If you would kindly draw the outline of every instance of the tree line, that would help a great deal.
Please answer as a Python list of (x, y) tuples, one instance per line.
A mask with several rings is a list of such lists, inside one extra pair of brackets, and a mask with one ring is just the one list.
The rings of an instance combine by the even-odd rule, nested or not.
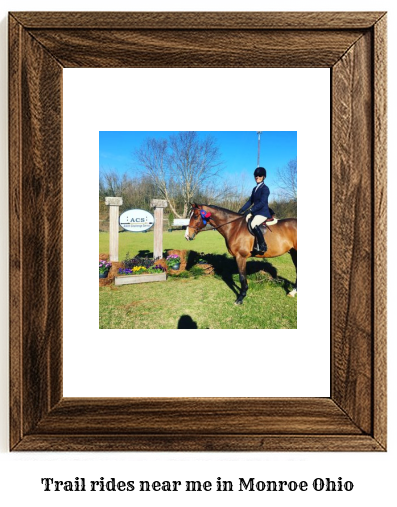
[[(108, 196), (118, 196), (124, 198), (121, 212), (128, 209), (137, 208), (150, 210), (150, 200), (155, 199), (166, 199), (169, 204), (165, 211), (175, 218), (187, 218), (191, 202), (213, 204), (236, 211), (248, 200), (252, 186), (251, 177), (247, 185), (245, 174), (231, 182), (222, 177), (222, 170), (225, 165), (215, 140), (211, 135), (202, 140), (195, 132), (180, 132), (167, 139), (147, 139), (133, 155), (135, 176), (126, 173), (122, 175), (112, 170), (100, 171), (99, 186), (100, 213), (105, 221), (106, 209), (104, 199)], [(278, 217), (297, 216), (297, 160), (291, 160), (286, 167), (277, 170), (278, 188), (271, 188), (271, 200), (270, 205)]]

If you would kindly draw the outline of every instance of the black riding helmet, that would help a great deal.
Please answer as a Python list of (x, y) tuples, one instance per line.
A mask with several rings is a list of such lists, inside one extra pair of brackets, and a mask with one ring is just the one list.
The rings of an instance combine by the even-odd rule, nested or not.
[(264, 176), (266, 179), (266, 169), (262, 167), (257, 167), (254, 172), (254, 177), (260, 176), (258, 177), (260, 177)]

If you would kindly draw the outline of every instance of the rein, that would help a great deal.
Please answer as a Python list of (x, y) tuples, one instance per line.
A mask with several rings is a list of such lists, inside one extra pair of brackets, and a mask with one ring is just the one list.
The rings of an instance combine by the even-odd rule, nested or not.
[[(217, 227), (213, 227), (209, 229), (203, 230), (202, 230), (199, 232), (208, 232), (214, 230), (216, 230), (224, 226), (225, 225), (229, 224), (242, 218), (244, 218), (244, 215), (240, 215), (240, 216), (228, 222), (226, 222)], [(194, 229), (197, 233), (199, 230), (200, 229), (189, 226), (186, 227)], [(210, 220), (212, 219), (211, 217)], [(208, 221), (209, 223), (209, 220)]]
[(244, 215), (240, 216), (239, 217), (228, 222), (226, 222), (217, 227), (212, 227), (211, 229), (207, 229), (200, 232), (208, 232), (214, 230), (216, 230), (228, 224), (238, 220), (245, 217), (244, 216)]

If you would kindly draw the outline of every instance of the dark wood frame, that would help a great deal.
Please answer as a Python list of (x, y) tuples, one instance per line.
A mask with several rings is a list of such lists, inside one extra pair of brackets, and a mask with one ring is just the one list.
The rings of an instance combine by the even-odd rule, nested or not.
[[(18, 12), (9, 14), (10, 130), (10, 449), (19, 451), (54, 450), (245, 451), (382, 451), (386, 449), (386, 17), (385, 13), (69, 13)], [(62, 391), (62, 162), (62, 69), (66, 67), (327, 67), (331, 69), (332, 148), (331, 173), (332, 202), (331, 393), (330, 398), (111, 398), (63, 398)]]

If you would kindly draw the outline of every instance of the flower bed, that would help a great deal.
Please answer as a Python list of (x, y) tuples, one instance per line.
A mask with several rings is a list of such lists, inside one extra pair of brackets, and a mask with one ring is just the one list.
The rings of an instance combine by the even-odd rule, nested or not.
[(121, 277), (123, 275), (127, 276), (130, 276), (148, 274), (161, 274), (165, 272), (166, 271), (164, 267), (160, 265), (157, 264), (155, 265), (147, 268), (143, 266), (135, 266), (132, 268), (119, 268), (118, 273)]
[(156, 263), (151, 259), (139, 257), (135, 257), (131, 259), (127, 258), (124, 262), (123, 267), (118, 269), (118, 274), (115, 278), (115, 285), (121, 285), (137, 283), (144, 283), (158, 281), (166, 281), (166, 269), (160, 263)]

